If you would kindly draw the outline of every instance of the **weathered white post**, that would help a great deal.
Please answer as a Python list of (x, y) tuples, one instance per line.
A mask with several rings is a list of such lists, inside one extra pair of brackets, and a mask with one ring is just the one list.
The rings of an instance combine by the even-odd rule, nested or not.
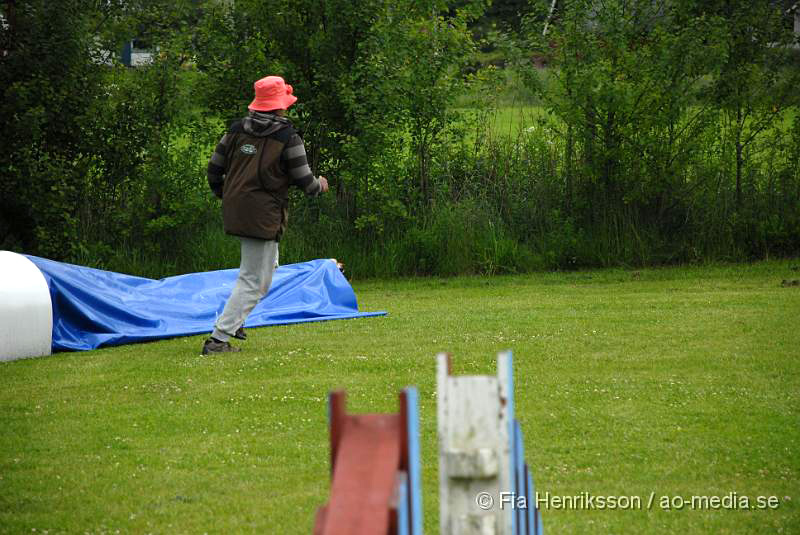
[(437, 395), (440, 477), (440, 535), (512, 535), (512, 515), (504, 514), (500, 506), (503, 492), (511, 490), (510, 435), (509, 402), (509, 377), (503, 369), (511, 354), (498, 355), (498, 376), (452, 376), (450, 355), (439, 353), (437, 365)]
[(442, 353), (437, 356), (437, 410), (439, 445), (440, 495), (440, 535), (542, 535), (541, 518), (536, 506), (533, 480), (524, 461), (522, 434), (514, 415), (514, 398), (512, 356), (510, 350), (497, 355), (497, 376), (452, 376), (450, 355)]

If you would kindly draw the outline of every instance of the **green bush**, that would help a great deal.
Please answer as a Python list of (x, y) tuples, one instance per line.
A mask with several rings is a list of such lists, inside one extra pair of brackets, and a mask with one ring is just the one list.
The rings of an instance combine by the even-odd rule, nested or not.
[[(218, 201), (206, 189), (205, 166), (228, 121), (244, 114), (255, 80), (267, 74), (283, 74), (300, 99), (291, 116), (305, 140), (313, 172), (329, 176), (332, 192), (312, 201), (293, 191), (289, 230), (280, 248), (283, 264), (326, 256), (343, 260), (352, 276), (487, 274), (614, 265), (626, 266), (800, 254), (800, 133), (798, 57), (786, 46), (791, 36), (775, 6), (762, 3), (628, 0), (562, 2), (552, 18), (533, 7), (511, 31), (490, 32), (507, 68), (473, 69), (475, 21), (486, 8), (484, 2), (299, 1), (179, 2), (86, 3), (30, 1), (11, 15), (6, 3), (2, 28), (0, 128), (6, 156), (0, 164), (0, 247), (105, 268), (153, 276), (237, 266), (238, 242), (222, 233)], [(130, 70), (104, 55), (134, 37), (148, 41), (155, 51), (153, 64)], [(509, 104), (537, 105), (526, 122), (510, 118)], [(532, 56), (549, 62), (546, 70), (533, 68)], [(503, 128), (495, 128), (497, 113), (504, 114)]]

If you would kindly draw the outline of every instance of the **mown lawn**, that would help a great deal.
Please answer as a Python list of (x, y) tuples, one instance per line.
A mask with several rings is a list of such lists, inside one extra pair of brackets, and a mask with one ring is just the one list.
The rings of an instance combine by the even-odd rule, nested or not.
[[(362, 310), (388, 309), (389, 317), (254, 329), (241, 354), (211, 358), (199, 357), (201, 336), (0, 364), (0, 533), (310, 533), (315, 509), (328, 498), (326, 392), (335, 387), (347, 388), (351, 411), (396, 411), (398, 390), (411, 383), (420, 389), (426, 533), (438, 533), (434, 355), (443, 349), (453, 353), (456, 373), (494, 373), (495, 352), (507, 348), (514, 350), (517, 410), (525, 435), (526, 454), (540, 492), (554, 495), (635, 496), (656, 498), (651, 510), (543, 510), (547, 533), (798, 533), (800, 520), (800, 287), (782, 287), (781, 279), (800, 279), (796, 260), (751, 265), (537, 274), (523, 276), (354, 282)], [(727, 496), (733, 492), (749, 498), (776, 496), (776, 510), (661, 510), (661, 496)]]

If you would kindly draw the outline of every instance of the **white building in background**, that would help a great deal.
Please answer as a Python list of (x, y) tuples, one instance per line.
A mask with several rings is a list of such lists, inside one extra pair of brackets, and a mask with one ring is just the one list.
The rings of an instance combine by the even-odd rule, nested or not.
[(793, 16), (793, 26), (795, 42), (793, 45), (793, 48), (800, 49), (800, 1), (791, 5), (785, 12), (786, 16)]
[(794, 10), (794, 33), (796, 38), (800, 40), (800, 2), (795, 3), (792, 9)]
[(135, 39), (124, 44), (123, 48), (121, 62), (128, 67), (137, 67), (147, 65), (153, 63), (153, 50), (146, 47), (146, 45)]

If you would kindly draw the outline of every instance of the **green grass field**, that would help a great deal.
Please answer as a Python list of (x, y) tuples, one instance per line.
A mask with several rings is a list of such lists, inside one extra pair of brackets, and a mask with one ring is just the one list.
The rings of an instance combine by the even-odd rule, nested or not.
[(548, 113), (546, 108), (538, 106), (508, 106), (498, 108), (491, 116), (494, 134), (500, 136), (505, 136), (513, 138), (519, 135), (520, 131), (535, 124), (541, 120), (549, 119)]
[[(652, 510), (542, 510), (547, 533), (798, 533), (800, 518), (800, 287), (781, 287), (781, 279), (800, 279), (796, 260), (749, 265), (535, 274), (523, 276), (354, 282), (362, 310), (388, 309), (389, 317), (254, 329), (241, 354), (209, 358), (199, 356), (202, 336), (0, 364), (0, 533), (310, 533), (315, 509), (329, 498), (326, 395), (331, 388), (346, 388), (352, 412), (397, 411), (397, 392), (407, 384), (419, 386), (426, 533), (438, 533), (435, 397), (435, 354), (445, 349), (454, 355), (455, 373), (494, 374), (495, 352), (508, 348), (514, 350), (517, 412), (525, 434), (526, 455), (540, 493), (555, 495), (640, 496), (644, 504), (654, 495)], [(726, 496), (733, 492), (749, 498), (776, 496), (778, 508), (762, 510), (661, 510), (662, 496)]]

